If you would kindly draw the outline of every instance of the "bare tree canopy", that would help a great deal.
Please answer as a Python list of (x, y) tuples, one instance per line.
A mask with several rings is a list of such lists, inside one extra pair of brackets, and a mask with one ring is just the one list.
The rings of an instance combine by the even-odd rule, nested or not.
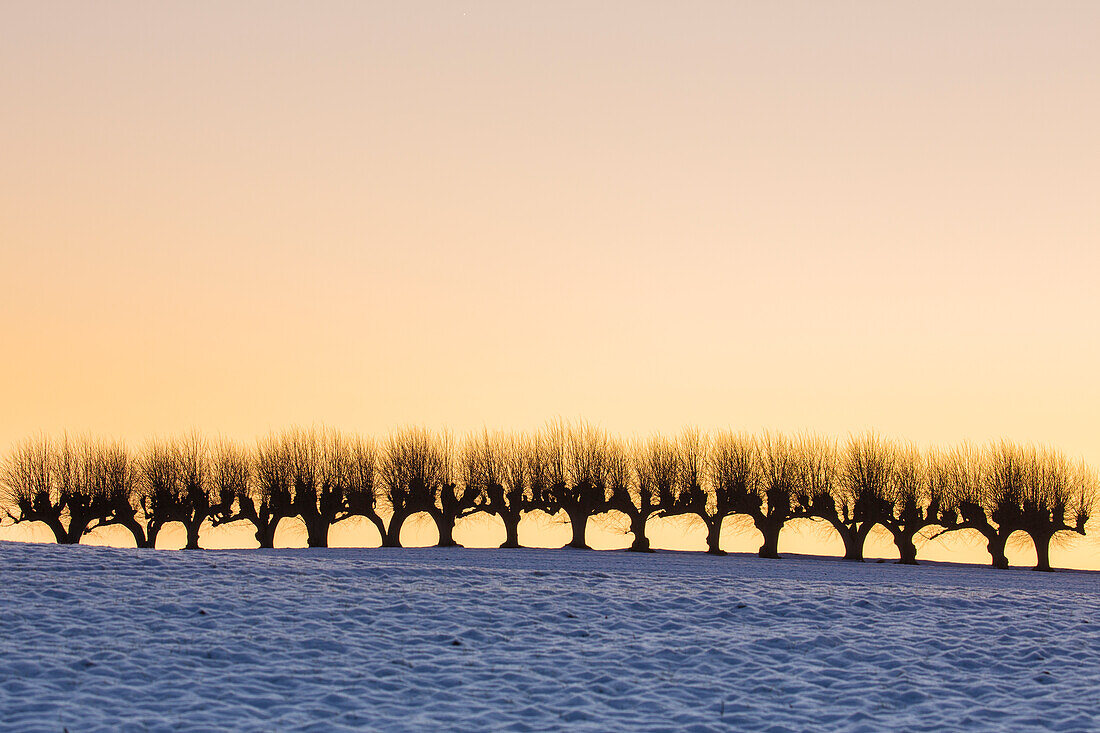
[(519, 547), (519, 522), (529, 512), (564, 513), (571, 526), (570, 548), (587, 548), (588, 521), (611, 510), (626, 515), (634, 551), (651, 551), (646, 524), (655, 517), (698, 516), (705, 526), (707, 551), (720, 556), (723, 522), (732, 516), (744, 516), (762, 534), (761, 557), (778, 557), (779, 532), (793, 519), (812, 519), (833, 527), (844, 543), (846, 560), (862, 560), (867, 535), (876, 525), (890, 533), (903, 563), (917, 563), (918, 541), (960, 530), (974, 530), (984, 536), (993, 567), (1008, 567), (1005, 546), (1013, 532), (1027, 533), (1036, 547), (1037, 569), (1050, 570), (1050, 546), (1055, 537), (1085, 534), (1097, 498), (1097, 476), (1090, 467), (1052, 448), (1004, 441), (925, 449), (870, 433), (850, 436), (841, 447), (825, 436), (721, 431), (711, 435), (689, 427), (673, 439), (660, 435), (622, 440), (591, 424), (557, 419), (531, 435), (484, 430), (466, 436), (458, 446), (450, 434), (412, 426), (396, 430), (382, 442), (321, 427), (292, 428), (263, 437), (250, 447), (223, 439), (211, 441), (196, 430), (180, 437), (151, 439), (133, 456), (122, 443), (89, 438), (35, 436), (12, 447), (0, 464), (0, 507), (5, 522), (43, 522), (59, 543), (73, 544), (95, 528), (119, 524), (132, 534), (137, 547), (154, 547), (164, 525), (177, 521), (186, 528), (186, 548), (198, 548), (204, 523), (251, 522), (260, 547), (272, 548), (280, 520), (296, 516), (304, 522), (310, 547), (326, 547), (331, 526), (350, 517), (363, 517), (376, 527), (385, 546), (400, 546), (400, 531), (408, 518), (423, 512), (435, 522), (441, 546), (453, 546), (457, 520), (480, 512), (500, 518), (506, 534), (502, 547)]

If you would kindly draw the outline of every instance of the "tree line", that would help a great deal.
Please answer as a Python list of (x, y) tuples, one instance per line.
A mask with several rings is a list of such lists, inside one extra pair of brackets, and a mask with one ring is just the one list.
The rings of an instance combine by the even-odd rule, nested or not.
[(100, 439), (37, 436), (12, 448), (0, 471), (0, 500), (8, 522), (44, 522), (59, 543), (74, 544), (95, 528), (118, 525), (130, 531), (138, 547), (154, 547), (159, 531), (171, 521), (186, 527), (186, 548), (197, 549), (202, 524), (251, 523), (260, 547), (272, 548), (278, 523), (297, 516), (306, 528), (308, 547), (326, 547), (331, 526), (352, 517), (363, 517), (377, 528), (384, 547), (400, 547), (400, 528), (414, 515), (427, 514), (438, 528), (438, 546), (456, 546), (452, 533), (458, 520), (481, 512), (498, 517), (507, 535), (502, 547), (518, 547), (520, 518), (532, 512), (565, 513), (573, 530), (569, 547), (586, 548), (586, 527), (594, 517), (617, 511), (629, 521), (633, 551), (651, 551), (646, 532), (648, 519), (696, 515), (706, 527), (707, 553), (719, 555), (722, 527), (729, 516), (747, 517), (764, 538), (758, 555), (776, 559), (780, 530), (793, 519), (825, 522), (842, 538), (846, 560), (862, 561), (866, 537), (876, 525), (890, 532), (902, 563), (917, 564), (917, 538), (929, 534), (975, 529), (984, 539), (994, 567), (1007, 568), (1006, 545), (1013, 532), (1026, 532), (1036, 548), (1038, 570), (1049, 570), (1051, 540), (1062, 534), (1084, 534), (1096, 496), (1097, 477), (1087, 465), (1053, 449), (1008, 442), (925, 450), (869, 432), (840, 442), (820, 436), (686, 430), (677, 435), (623, 440), (589, 424), (557, 421), (532, 434), (481, 431), (457, 442), (451, 434), (409, 426), (379, 440), (322, 428), (293, 428), (266, 436), (251, 446), (192, 433), (176, 439), (153, 439), (133, 453), (121, 442)]

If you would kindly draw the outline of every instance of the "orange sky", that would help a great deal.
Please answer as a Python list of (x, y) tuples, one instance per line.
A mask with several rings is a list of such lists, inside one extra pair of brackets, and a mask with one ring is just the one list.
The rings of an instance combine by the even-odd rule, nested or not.
[(0, 308), (3, 314), (0, 445), (39, 430), (89, 430), (132, 440), (194, 426), (243, 438), (299, 421), (379, 433), (403, 421), (453, 427), (538, 427), (549, 415), (585, 416), (619, 432), (702, 427), (813, 429), (839, 434), (868, 427), (923, 443), (999, 437), (1049, 441), (1100, 466), (1100, 290), (1100, 5), (1093, 3), (364, 3), (13, 3), (0, 7), (0, 131)]

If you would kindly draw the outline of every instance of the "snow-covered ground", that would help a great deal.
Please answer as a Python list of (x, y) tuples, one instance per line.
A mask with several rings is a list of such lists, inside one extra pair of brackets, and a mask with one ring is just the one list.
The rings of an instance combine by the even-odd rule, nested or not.
[(179, 552), (0, 542), (0, 728), (23, 731), (162, 730), (671, 730), (1100, 730), (1100, 573), (1068, 571), (1051, 574), (956, 565), (904, 566), (801, 557), (777, 561), (668, 552), (651, 555), (560, 550), (368, 549)]

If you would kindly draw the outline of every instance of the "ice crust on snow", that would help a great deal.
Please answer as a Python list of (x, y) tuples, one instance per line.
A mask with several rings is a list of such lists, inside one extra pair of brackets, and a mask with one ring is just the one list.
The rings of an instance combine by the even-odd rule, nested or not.
[(1100, 728), (1100, 574), (1093, 572), (1040, 573), (945, 564), (914, 567), (799, 557), (778, 561), (670, 552), (649, 555), (563, 550), (374, 549), (176, 552), (0, 542), (0, 729), (17, 731), (212, 730), (455, 730), (846, 731), (1035, 730), (1094, 731)]

